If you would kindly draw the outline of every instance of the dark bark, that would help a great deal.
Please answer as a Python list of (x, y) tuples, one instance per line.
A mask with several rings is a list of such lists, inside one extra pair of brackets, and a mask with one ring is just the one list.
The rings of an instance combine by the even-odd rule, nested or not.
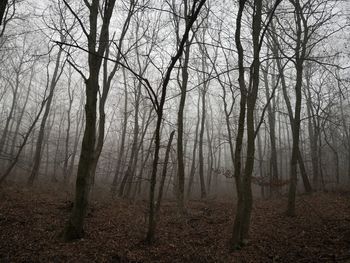
[(166, 177), (167, 171), (167, 167), (169, 160), (172, 142), (175, 132), (176, 131), (172, 131), (170, 135), (166, 149), (165, 157), (163, 167), (159, 189), (157, 201), (155, 208), (156, 219), (156, 223), (158, 221), (160, 208), (163, 195), (163, 191)]
[(306, 99), (307, 112), (308, 118), (308, 128), (310, 144), (311, 155), (312, 165), (313, 179), (312, 177), (313, 184), (313, 188), (317, 190), (319, 187), (319, 161), (318, 146), (318, 142), (320, 134), (320, 130), (316, 118), (317, 118), (313, 108), (310, 88), (310, 66), (305, 69), (306, 73), (305, 74), (306, 83), (304, 91)]
[(8, 2), (8, 0), (2, 0), (0, 3), (0, 27), (3, 23), (3, 21), (4, 17)]
[(306, 52), (306, 46), (308, 38), (308, 27), (304, 23), (304, 28), (302, 23), (303, 17), (303, 11), (300, 5), (299, 0), (291, 0), (291, 3), (294, 5), (296, 17), (297, 33), (296, 39), (295, 58), (296, 79), (295, 88), (295, 100), (294, 115), (292, 127), (293, 140), (291, 161), (290, 180), (288, 198), (287, 215), (291, 216), (295, 216), (295, 201), (296, 197), (297, 177), (297, 170), (298, 156), (300, 152), (299, 148), (300, 132), (301, 113), (302, 99), (302, 91), (303, 69)]
[(192, 14), (191, 18), (186, 26), (185, 31), (180, 43), (178, 50), (175, 55), (171, 58), (171, 62), (166, 71), (161, 87), (161, 98), (156, 108), (157, 118), (155, 133), (155, 143), (154, 154), (150, 184), (149, 199), (148, 231), (147, 229), (146, 242), (151, 244), (154, 240), (155, 232), (155, 206), (154, 201), (157, 172), (159, 156), (160, 144), (160, 134), (163, 115), (163, 110), (165, 102), (167, 89), (170, 79), (172, 70), (179, 59), (182, 55), (186, 42), (189, 37), (189, 33), (195, 21), (196, 21), (201, 9), (206, 1), (207, 0), (202, 0), (198, 2), (194, 2), (191, 10)]
[(123, 121), (121, 125), (122, 126), (122, 130), (120, 146), (117, 159), (116, 167), (112, 184), (111, 189), (111, 193), (113, 198), (115, 195), (117, 190), (117, 186), (119, 182), (119, 178), (124, 154), (125, 144), (126, 134), (128, 115), (129, 117), (128, 110), (128, 96), (126, 78), (125, 70), (123, 67), (124, 85), (124, 106)]
[(70, 71), (69, 73), (68, 86), (68, 91), (69, 101), (67, 113), (67, 124), (65, 142), (65, 152), (63, 168), (64, 176), (63, 182), (65, 186), (67, 183), (69, 173), (68, 168), (68, 164), (70, 156), (69, 155), (69, 144), (70, 140), (71, 120), (71, 114), (72, 106), (74, 98), (74, 91), (71, 92), (71, 79), (72, 75)]
[[(254, 167), (255, 145), (255, 140), (256, 132), (254, 122), (254, 115), (259, 85), (260, 53), (262, 43), (266, 30), (262, 31), (262, 1), (255, 0), (253, 6), (252, 31), (253, 53), (253, 60), (250, 67), (248, 87), (245, 82), (244, 52), (241, 41), (241, 37), (242, 15), (247, 1), (241, 0), (239, 3), (239, 8), (236, 20), (236, 24), (235, 41), (238, 55), (239, 85), (241, 95), (240, 110), (238, 128), (238, 132), (236, 140), (236, 144), (234, 168), (235, 168), (234, 175), (236, 181), (237, 197), (237, 209), (233, 227), (232, 237), (230, 243), (231, 249), (236, 249), (247, 243), (249, 233), (251, 212), (252, 208), (252, 197), (251, 180)], [(242, 174), (241, 170), (242, 146), (245, 124), (246, 119), (247, 141), (247, 145), (244, 170)], [(264, 28), (266, 29), (273, 18), (273, 14), (280, 2), (281, 1), (277, 0), (273, 8), (270, 12), (268, 21)]]
[(203, 147), (204, 135), (205, 128), (206, 108), (206, 92), (207, 88), (205, 83), (204, 86), (201, 91), (201, 102), (202, 106), (201, 113), (201, 120), (199, 138), (199, 144), (198, 142), (199, 148), (199, 174), (201, 194), (201, 199), (206, 198), (207, 192), (206, 194), (206, 189), (204, 175), (204, 155), (203, 151), (204, 145)]
[[(88, 7), (90, 12), (89, 17), (89, 23), (90, 31), (87, 36), (88, 38), (88, 47), (89, 51), (88, 55), (89, 77), (85, 79), (86, 88), (85, 93), (86, 97), (85, 112), (86, 119), (81, 152), (78, 167), (75, 194), (75, 199), (73, 209), (64, 231), (64, 239), (68, 241), (71, 240), (81, 238), (84, 234), (83, 226), (88, 204), (90, 190), (94, 174), (92, 174), (97, 159), (95, 148), (96, 139), (97, 99), (97, 95), (99, 88), (99, 74), (101, 67), (102, 59), (108, 44), (108, 28), (115, 4), (115, 0), (111, 0), (107, 2), (103, 12), (103, 20), (100, 32), (98, 33), (99, 0), (92, 0)], [(66, 6), (70, 8), (67, 2), (65, 1)], [(97, 42), (99, 44), (97, 49)]]
[(57, 175), (57, 173), (59, 169), (59, 153), (61, 141), (62, 127), (64, 120), (64, 116), (62, 116), (59, 124), (58, 133), (58, 137), (56, 142), (56, 146), (54, 158), (53, 167), (54, 169), (52, 174), (51, 181), (54, 183), (58, 182)]
[(234, 159), (234, 175), (237, 194), (237, 205), (232, 234), (232, 237), (230, 241), (230, 245), (231, 249), (235, 249), (241, 246), (243, 239), (242, 227), (245, 201), (243, 191), (242, 173), (241, 169), (242, 165), (241, 160), (244, 132), (245, 121), (246, 115), (246, 105), (247, 95), (246, 97), (247, 88), (245, 83), (244, 70), (244, 52), (241, 41), (241, 22), (244, 9), (246, 1), (242, 0), (239, 3), (239, 8), (236, 20), (236, 24), (235, 41), (238, 54), (238, 60), (239, 76), (238, 80), (241, 94), (240, 103), (240, 107), (238, 123), (238, 130), (236, 138), (235, 150)]
[(184, 120), (184, 111), (187, 91), (188, 75), (188, 66), (190, 51), (190, 43), (191, 42), (187, 41), (184, 53), (184, 63), (181, 68), (182, 76), (182, 82), (180, 86), (181, 90), (180, 102), (179, 107), (177, 118), (177, 126), (178, 130), (177, 135), (177, 162), (178, 166), (177, 171), (177, 176), (178, 180), (177, 185), (178, 186), (177, 193), (177, 199), (179, 212), (184, 212), (184, 194), (185, 176), (184, 153), (183, 144)]
[[(211, 133), (210, 134), (209, 125), (209, 120), (207, 120), (206, 123), (206, 130), (208, 146), (208, 155), (207, 160), (208, 158), (207, 164), (208, 162), (207, 177), (207, 193), (209, 194), (211, 191), (212, 175), (214, 159), (213, 146), (213, 129)], [(213, 120), (213, 117), (211, 113), (211, 118), (209, 119)], [(210, 108), (211, 110), (211, 105)]]
[(196, 124), (194, 141), (192, 153), (192, 159), (189, 176), (189, 181), (187, 191), (187, 198), (190, 198), (192, 190), (193, 184), (196, 168), (196, 156), (198, 141), (198, 133), (200, 121), (200, 96), (198, 96), (197, 113), (197, 120)]
[[(78, 146), (81, 134), (82, 134), (83, 125), (80, 123), (83, 123), (83, 110), (81, 109), (77, 111), (76, 118), (76, 123), (74, 141), (73, 149), (68, 170), (68, 174), (66, 182), (66, 184), (69, 184), (71, 176), (72, 176), (74, 168), (74, 165), (78, 149)], [(80, 107), (82, 106), (81, 104)]]
[[(293, 111), (289, 97), (287, 91), (287, 86), (284, 74), (284, 70), (281, 62), (278, 58), (277, 61), (277, 67), (281, 81), (281, 83), (283, 95), (287, 108), (289, 120), (292, 128), (292, 133), (293, 131), (293, 127), (296, 121), (294, 116)], [(304, 187), (306, 192), (309, 193), (312, 191), (312, 188), (306, 172), (305, 165), (302, 156), (300, 152), (299, 146), (298, 146), (296, 158), (298, 163)], [(274, 46), (275, 47), (272, 47), (273, 52), (275, 56), (278, 56), (279, 54), (278, 50), (279, 46), (278, 40), (274, 37), (273, 36)], [(275, 30), (273, 24), (271, 27), (273, 31)], [(287, 132), (289, 132), (289, 130), (287, 127)]]

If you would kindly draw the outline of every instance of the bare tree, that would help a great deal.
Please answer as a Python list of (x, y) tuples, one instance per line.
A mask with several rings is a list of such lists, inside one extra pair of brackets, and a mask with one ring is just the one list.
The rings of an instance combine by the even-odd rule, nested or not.
[[(71, 214), (64, 231), (64, 236), (65, 240), (70, 240), (80, 238), (84, 235), (83, 227), (85, 214), (87, 210), (90, 189), (93, 178), (94, 165), (99, 156), (96, 156), (96, 151), (95, 147), (96, 141), (97, 97), (99, 86), (99, 75), (102, 63), (103, 56), (108, 46), (108, 35), (109, 26), (115, 4), (115, 0), (105, 1), (102, 9), (100, 9), (100, 0), (92, 0), (92, 2), (85, 1), (85, 5), (89, 12), (89, 33), (78, 16), (72, 9), (70, 5), (64, 0), (67, 7), (73, 14), (79, 22), (86, 37), (88, 42), (88, 55), (89, 77), (84, 77), (86, 88), (85, 92), (86, 96), (85, 112), (86, 118), (84, 135), (83, 136), (82, 147), (78, 167), (74, 206)], [(98, 29), (99, 14), (102, 16), (102, 26)]]
[[(240, 0), (239, 7), (236, 23), (235, 39), (238, 55), (239, 84), (241, 96), (240, 101), (240, 109), (238, 125), (238, 133), (236, 139), (236, 144), (234, 166), (234, 174), (238, 200), (236, 213), (230, 245), (232, 249), (236, 249), (242, 245), (246, 244), (249, 232), (252, 203), (251, 179), (254, 167), (255, 139), (259, 126), (255, 130), (254, 123), (255, 119), (254, 115), (259, 85), (260, 53), (265, 33), (269, 24), (272, 20), (274, 12), (281, 1), (277, 0), (269, 12), (267, 23), (263, 30), (262, 17), (262, 1), (255, 0), (252, 4), (253, 13), (252, 26), (253, 60), (249, 68), (249, 81), (247, 86), (245, 80), (244, 51), (241, 38), (242, 28), (242, 16), (247, 3), (247, 0)], [(247, 149), (243, 174), (241, 161), (242, 155), (242, 146), (245, 126), (245, 122), (247, 127)]]
[[(55, 62), (55, 66), (53, 74), (49, 85), (47, 101), (44, 112), (41, 122), (38, 135), (34, 157), (32, 170), (30, 175), (28, 179), (28, 186), (33, 186), (35, 180), (39, 172), (40, 162), (41, 162), (42, 148), (44, 137), (46, 122), (49, 115), (54, 95), (54, 91), (61, 76), (63, 71), (63, 67), (64, 63), (61, 61), (62, 49), (59, 49)], [(47, 76), (49, 79), (49, 69), (47, 69)], [(61, 36), (61, 42), (65, 39)], [(48, 65), (49, 66), (50, 62)]]
[(155, 195), (155, 189), (157, 173), (159, 156), (160, 144), (160, 138), (163, 115), (163, 111), (166, 97), (167, 89), (170, 79), (171, 73), (180, 57), (182, 56), (187, 39), (188, 40), (190, 31), (194, 23), (197, 19), (202, 8), (206, 1), (202, 0), (198, 2), (194, 1), (190, 12), (191, 14), (191, 18), (186, 26), (177, 51), (171, 59), (171, 61), (166, 71), (165, 76), (162, 82), (161, 87), (161, 97), (159, 101), (156, 105), (156, 109), (157, 119), (155, 133), (155, 145), (154, 154), (151, 177), (150, 188), (148, 226), (146, 240), (148, 243), (152, 243), (154, 239), (156, 223), (154, 199)]

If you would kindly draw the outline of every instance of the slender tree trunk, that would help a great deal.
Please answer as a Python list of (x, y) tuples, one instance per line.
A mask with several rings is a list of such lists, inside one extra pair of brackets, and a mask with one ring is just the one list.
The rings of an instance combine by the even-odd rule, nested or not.
[(184, 154), (183, 143), (184, 121), (184, 111), (187, 91), (188, 73), (188, 68), (187, 70), (189, 60), (190, 50), (190, 44), (187, 40), (186, 47), (184, 53), (184, 64), (182, 67), (182, 75), (181, 92), (179, 108), (177, 118), (177, 163), (178, 167), (177, 170), (178, 174), (177, 175), (178, 180), (177, 187), (178, 185), (177, 194), (177, 202), (178, 208), (180, 213), (183, 213), (185, 208), (184, 205), (184, 191), (185, 177)]
[(192, 190), (193, 184), (196, 168), (196, 156), (198, 140), (198, 133), (200, 121), (200, 99), (201, 97), (199, 93), (198, 97), (197, 112), (197, 120), (196, 124), (194, 141), (192, 153), (192, 161), (189, 176), (189, 180), (187, 192), (187, 197), (190, 198)]
[[(208, 145), (208, 159), (207, 164), (208, 162), (207, 183), (207, 189), (208, 195), (211, 191), (212, 176), (213, 166), (213, 147), (212, 142), (213, 138), (211, 137), (214, 135), (210, 135), (208, 119), (206, 122), (206, 130)], [(211, 116), (211, 119), (213, 119), (213, 116)]]
[(300, 124), (301, 121), (300, 116), (301, 112), (302, 92), (302, 85), (304, 65), (303, 66), (306, 55), (308, 38), (309, 40), (308, 28), (304, 21), (302, 8), (300, 5), (299, 0), (291, 1), (295, 8), (296, 16), (297, 31), (296, 42), (295, 55), (296, 59), (295, 64), (296, 74), (295, 95), (296, 99), (295, 104), (295, 113), (292, 126), (293, 140), (290, 181), (288, 200), (287, 213), (288, 215), (293, 216), (295, 215), (295, 200), (297, 181), (297, 171), (296, 167), (298, 158), (298, 152), (300, 156), (299, 144)]
[(128, 179), (130, 184), (131, 182), (135, 172), (137, 157), (138, 140), (139, 132), (139, 125), (138, 121), (139, 109), (140, 97), (141, 93), (140, 89), (140, 85), (137, 86), (139, 86), (137, 92), (136, 90), (135, 99), (135, 103), (134, 122), (133, 137), (132, 142), (132, 146), (131, 153), (127, 168), (123, 178), (120, 186), (118, 196), (122, 198), (125, 194), (124, 192)]
[(155, 221), (155, 206), (154, 202), (157, 173), (159, 156), (160, 145), (161, 127), (163, 115), (163, 110), (165, 102), (167, 89), (170, 79), (172, 71), (176, 63), (182, 55), (184, 48), (186, 42), (189, 36), (189, 33), (195, 21), (196, 21), (201, 9), (206, 1), (207, 0), (202, 0), (193, 5), (192, 15), (189, 22), (186, 26), (184, 34), (180, 42), (180, 44), (175, 56), (172, 57), (170, 64), (166, 71), (165, 76), (162, 83), (161, 90), (161, 97), (159, 102), (156, 108), (157, 118), (155, 133), (155, 143), (154, 154), (150, 184), (149, 199), (148, 231), (147, 229), (146, 242), (151, 244), (154, 240), (156, 219)]
[(76, 116), (77, 119), (76, 122), (75, 132), (73, 149), (71, 159), (70, 157), (70, 162), (68, 170), (68, 174), (66, 182), (65, 181), (66, 185), (69, 184), (70, 179), (73, 173), (76, 156), (78, 148), (78, 146), (81, 134), (82, 134), (82, 130), (84, 126), (82, 125), (83, 121), (83, 110), (78, 110)]
[(22, 143), (19, 145), (18, 150), (16, 155), (13, 159), (12, 161), (1, 176), (0, 179), (0, 185), (3, 184), (3, 183), (9, 175), (15, 166), (18, 161), (21, 154), (35, 126), (38, 121), (45, 106), (46, 100), (44, 100), (41, 104), (40, 108), (36, 116), (28, 130), (24, 136), (23, 139)]
[[(207, 82), (205, 74), (206, 70), (206, 60), (205, 53), (202, 47), (201, 48), (202, 61), (203, 83), (201, 89), (201, 103), (202, 107), (201, 112), (201, 120), (199, 138), (199, 175), (201, 190), (201, 199), (206, 198), (207, 194), (207, 193), (204, 176), (204, 134), (205, 130), (206, 114), (206, 97), (208, 86), (208, 82)], [(205, 37), (206, 33), (204, 29), (203, 34), (203, 40)]]
[[(271, 150), (270, 157), (270, 169), (271, 173), (270, 178), (270, 195), (274, 196), (277, 194), (278, 190), (275, 186), (274, 184), (279, 180), (278, 172), (277, 151), (276, 144), (275, 123), (275, 118), (276, 118), (274, 110), (275, 106), (271, 106), (271, 104), (268, 104), (267, 109), (268, 116), (269, 132)], [(265, 72), (263, 70), (264, 76), (265, 90), (266, 100), (269, 100), (270, 96), (270, 89), (268, 79), (268, 65)], [(273, 88), (275, 86), (275, 82), (273, 79), (272, 84)]]
[(5, 145), (7, 141), (8, 134), (10, 130), (10, 126), (18, 101), (17, 102), (19, 88), (20, 86), (20, 74), (22, 70), (23, 58), (22, 58), (20, 62), (20, 67), (17, 69), (15, 69), (15, 73), (16, 75), (15, 80), (15, 84), (13, 85), (12, 83), (10, 84), (13, 92), (12, 97), (11, 107), (8, 116), (7, 116), (4, 129), (0, 139), (0, 154), (4, 153)]
[(312, 102), (310, 88), (310, 68), (306, 68), (306, 72), (305, 76), (306, 80), (306, 86), (304, 90), (305, 95), (306, 99), (307, 112), (308, 116), (308, 129), (310, 142), (311, 156), (312, 161), (313, 181), (313, 188), (317, 190), (319, 187), (319, 167), (318, 144), (318, 138), (319, 134), (318, 129), (316, 124), (315, 115), (314, 111), (312, 107)]
[(61, 142), (62, 126), (64, 122), (65, 117), (63, 115), (62, 117), (59, 125), (58, 136), (56, 143), (56, 146), (54, 160), (54, 170), (52, 174), (52, 179), (51, 177), (52, 182), (57, 183), (58, 181), (57, 177), (57, 173), (59, 169), (59, 163), (58, 159), (60, 147)]
[[(234, 175), (236, 182), (237, 195), (238, 199), (236, 214), (234, 222), (232, 236), (230, 244), (231, 249), (236, 249), (242, 245), (246, 244), (249, 234), (251, 213), (252, 209), (252, 196), (251, 181), (254, 167), (255, 147), (255, 138), (258, 130), (255, 130), (254, 123), (255, 120), (254, 115), (259, 85), (260, 55), (261, 44), (264, 36), (264, 32), (261, 36), (262, 22), (262, 1), (255, 0), (253, 6), (254, 10), (253, 14), (252, 29), (253, 51), (253, 60), (250, 66), (249, 79), (249, 85), (246, 87), (245, 79), (244, 52), (241, 41), (241, 33), (242, 17), (246, 2), (242, 0), (239, 3), (239, 8), (236, 20), (235, 42), (237, 47), (239, 76), (238, 80), (241, 94), (240, 111), (239, 117), (238, 132), (236, 140), (235, 160), (234, 167), (235, 168)], [(243, 173), (241, 171), (242, 146), (245, 125), (246, 118), (247, 145), (245, 161), (245, 165)], [(273, 9), (270, 14), (270, 22), (274, 12), (280, 1), (276, 1)]]
[(238, 123), (238, 129), (236, 138), (234, 160), (234, 175), (237, 194), (237, 203), (236, 212), (230, 244), (231, 249), (235, 249), (241, 246), (241, 244), (245, 238), (243, 238), (243, 232), (242, 228), (245, 202), (245, 196), (243, 192), (242, 167), (242, 153), (244, 132), (246, 115), (246, 103), (247, 99), (246, 92), (247, 88), (245, 83), (244, 70), (243, 58), (244, 54), (243, 48), (241, 42), (241, 22), (244, 8), (245, 4), (245, 1), (239, 1), (239, 8), (236, 20), (236, 24), (235, 41), (238, 53), (239, 78), (238, 79), (241, 94), (240, 103), (240, 107)]
[[(264, 157), (262, 146), (262, 142), (261, 137), (259, 132), (256, 136), (257, 138), (257, 143), (258, 155), (259, 161), (258, 159), (259, 169), (259, 175), (260, 177), (264, 177), (263, 165), (264, 161), (263, 159)], [(264, 185), (264, 181), (262, 181), (260, 185), (261, 189), (261, 192), (262, 198), (265, 198), (265, 192)], [(255, 122), (257, 126), (257, 120), (255, 117)]]
[(206, 194), (206, 189), (204, 175), (204, 159), (203, 146), (204, 136), (205, 126), (206, 106), (206, 102), (205, 104), (206, 98), (206, 90), (205, 92), (206, 87), (203, 87), (203, 89), (201, 92), (201, 102), (202, 106), (201, 113), (201, 120), (199, 138), (199, 174), (201, 190), (201, 199), (206, 198), (207, 192)]
[(140, 182), (138, 192), (138, 194), (141, 194), (142, 187), (143, 175), (145, 172), (145, 168), (151, 154), (153, 142), (154, 142), (155, 136), (153, 135), (150, 141), (148, 149), (145, 157), (140, 168), (140, 170), (138, 174), (138, 178)]
[(71, 71), (69, 76), (68, 83), (68, 89), (69, 103), (67, 113), (67, 126), (65, 140), (65, 151), (64, 162), (63, 166), (64, 176), (63, 183), (66, 184), (67, 182), (69, 173), (68, 169), (69, 157), (70, 159), (69, 152), (70, 133), (71, 129), (71, 114), (72, 106), (74, 98), (74, 90), (71, 94)]
[[(178, 81), (180, 85), (181, 93), (179, 107), (177, 117), (177, 180), (178, 178), (177, 187), (177, 203), (178, 209), (180, 213), (184, 213), (185, 209), (184, 199), (185, 177), (184, 146), (183, 136), (184, 130), (184, 112), (186, 100), (188, 80), (189, 76), (188, 71), (188, 67), (190, 55), (190, 49), (193, 38), (187, 39), (184, 51), (183, 65), (181, 65), (181, 70), (182, 82)], [(185, 25), (187, 28), (189, 21), (188, 4), (188, 0), (184, 0), (184, 9)], [(177, 35), (178, 41), (180, 40), (179, 35), (179, 28), (177, 28)]]
[[(45, 176), (48, 176), (49, 172), (50, 162), (50, 151), (49, 153), (50, 147), (50, 141), (49, 141), (52, 129), (55, 122), (56, 115), (56, 111), (54, 111), (51, 118), (51, 115), (48, 120), (48, 128), (45, 135), (45, 143), (44, 141), (43, 149), (44, 149), (46, 145), (46, 159), (45, 172)], [(53, 118), (52, 119), (52, 120), (49, 119)], [(51, 120), (51, 124), (50, 122)]]
[(123, 127), (122, 130), (121, 138), (120, 147), (118, 155), (116, 167), (112, 184), (111, 189), (111, 193), (113, 197), (115, 196), (119, 179), (120, 172), (122, 164), (122, 160), (124, 156), (125, 143), (128, 117), (128, 95), (125, 70), (123, 67), (122, 72), (123, 70), (124, 82), (124, 106), (123, 121), (121, 125)]
[(164, 184), (165, 182), (167, 171), (167, 165), (168, 165), (171, 148), (171, 146), (175, 131), (172, 131), (169, 138), (166, 150), (164, 162), (163, 167), (159, 189), (157, 201), (155, 208), (155, 213), (158, 220), (161, 203), (161, 202), (163, 195)]
[(21, 125), (24, 114), (28, 103), (29, 97), (31, 91), (33, 78), (34, 78), (35, 70), (34, 64), (31, 70), (31, 73), (28, 85), (27, 90), (25, 97), (25, 100), (22, 106), (22, 109), (18, 118), (17, 124), (15, 129), (14, 136), (12, 143), (12, 145), (10, 151), (10, 156), (13, 156), (15, 153), (15, 146), (17, 142), (17, 137), (19, 133), (19, 129)]
[[(294, 129), (293, 125), (298, 121), (295, 121), (295, 117), (293, 115), (293, 111), (289, 97), (287, 91), (287, 86), (286, 81), (284, 75), (284, 71), (280, 60), (277, 60), (277, 66), (281, 80), (283, 95), (287, 107), (288, 113), (288, 114), (292, 129), (292, 134)], [(306, 192), (309, 193), (312, 191), (311, 185), (308, 178), (302, 156), (300, 152), (299, 145), (298, 145), (296, 154), (297, 162), (299, 165), (301, 175), (304, 186)], [(276, 42), (273, 44), (277, 45), (273, 48), (274, 54), (278, 56), (278, 44), (277, 40), (273, 40)], [(299, 103), (299, 100), (296, 104), (300, 103), (300, 107), (301, 107), (301, 100)], [(290, 167), (292, 167), (292, 163), (290, 160)], [(289, 132), (288, 128), (287, 127), (287, 132)], [(299, 130), (300, 128), (300, 123), (299, 125)], [(291, 173), (293, 171), (290, 171), (290, 175)], [(293, 145), (292, 148), (293, 150)]]
[(33, 162), (32, 170), (27, 182), (28, 186), (33, 186), (35, 180), (38, 175), (40, 166), (42, 152), (42, 148), (45, 130), (46, 122), (49, 115), (54, 95), (54, 91), (58, 81), (61, 75), (63, 69), (62, 67), (60, 71), (61, 63), (61, 61), (62, 49), (59, 49), (56, 60), (54, 72), (51, 80), (50, 85), (48, 99), (47, 101), (45, 110), (42, 118), (39, 130)]

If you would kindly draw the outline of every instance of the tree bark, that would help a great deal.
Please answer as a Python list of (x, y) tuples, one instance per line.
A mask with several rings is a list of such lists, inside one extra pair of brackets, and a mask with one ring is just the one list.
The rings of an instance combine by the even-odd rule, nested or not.
[(198, 141), (198, 133), (200, 121), (200, 95), (198, 95), (197, 114), (197, 120), (196, 124), (194, 141), (192, 153), (192, 159), (190, 171), (189, 176), (189, 181), (187, 191), (187, 198), (190, 198), (192, 190), (194, 178), (195, 177), (196, 165), (196, 156)]
[(150, 244), (154, 241), (155, 229), (155, 206), (154, 201), (157, 172), (159, 156), (160, 144), (160, 134), (163, 115), (163, 110), (165, 102), (167, 89), (170, 79), (171, 73), (176, 63), (182, 55), (184, 48), (186, 42), (189, 36), (189, 33), (195, 21), (196, 21), (201, 9), (206, 1), (207, 0), (202, 0), (198, 2), (194, 2), (192, 12), (191, 18), (189, 22), (186, 26), (184, 34), (182, 38), (178, 49), (175, 55), (171, 58), (171, 62), (166, 71), (165, 76), (162, 83), (161, 90), (161, 98), (156, 108), (157, 118), (155, 133), (155, 142), (154, 155), (152, 169), (150, 185), (149, 198), (149, 207), (148, 224), (148, 228), (146, 238), (146, 242)]
[(122, 72), (123, 70), (124, 82), (124, 106), (123, 121), (121, 125), (122, 126), (122, 130), (120, 146), (117, 159), (116, 167), (112, 184), (111, 189), (111, 193), (113, 198), (115, 195), (117, 190), (117, 186), (119, 182), (119, 177), (121, 169), (121, 165), (124, 154), (126, 135), (127, 124), (128, 116), (128, 95), (125, 70), (123, 67)]
[(8, 1), (9, 0), (2, 0), (0, 3), (0, 27), (3, 23), (4, 15), (7, 7)]
[[(102, 62), (102, 57), (108, 45), (108, 28), (115, 4), (115, 0), (109, 0), (104, 9), (103, 20), (100, 33), (97, 33), (99, 10), (99, 0), (93, 0), (88, 6), (89, 12), (90, 31), (87, 36), (88, 38), (88, 45), (89, 51), (88, 55), (89, 73), (89, 77), (85, 79), (86, 88), (85, 93), (86, 97), (85, 112), (86, 119), (81, 152), (78, 167), (75, 194), (75, 200), (72, 212), (64, 230), (64, 239), (67, 241), (80, 238), (84, 235), (84, 220), (87, 209), (91, 184), (94, 176), (93, 172), (97, 157), (95, 150), (96, 137), (97, 101), (97, 95), (99, 88), (99, 74)], [(96, 51), (97, 41), (99, 44)], [(96, 39), (99, 34), (99, 40)], [(68, 6), (67, 2), (64, 3)]]
[(170, 135), (166, 149), (165, 157), (163, 167), (159, 189), (157, 201), (155, 209), (156, 218), (157, 216), (156, 222), (158, 221), (161, 202), (163, 195), (164, 184), (165, 182), (167, 171), (167, 165), (168, 165), (171, 148), (172, 141), (175, 133), (175, 131), (172, 131)]

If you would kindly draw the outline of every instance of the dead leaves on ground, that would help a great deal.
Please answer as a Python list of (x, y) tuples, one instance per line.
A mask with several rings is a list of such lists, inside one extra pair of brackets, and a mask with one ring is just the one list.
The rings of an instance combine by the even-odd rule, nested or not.
[(286, 200), (257, 200), (254, 205), (251, 228), (251, 238), (249, 243), (242, 251), (230, 252), (227, 245), (230, 236), (234, 214), (232, 201), (189, 202), (186, 217), (181, 217), (177, 214), (175, 202), (165, 202), (161, 210), (161, 219), (157, 232), (157, 241), (150, 247), (143, 243), (146, 227), (146, 204), (125, 201), (99, 200), (92, 203), (86, 222), (86, 237), (75, 242), (65, 243), (58, 238), (58, 233), (62, 230), (71, 208), (71, 202), (66, 197), (42, 191), (34, 191), (4, 188), (0, 202), (0, 262), (202, 262), (350, 262), (350, 194), (318, 193), (308, 196), (299, 196), (297, 203), (297, 217), (289, 218), (284, 215)]

